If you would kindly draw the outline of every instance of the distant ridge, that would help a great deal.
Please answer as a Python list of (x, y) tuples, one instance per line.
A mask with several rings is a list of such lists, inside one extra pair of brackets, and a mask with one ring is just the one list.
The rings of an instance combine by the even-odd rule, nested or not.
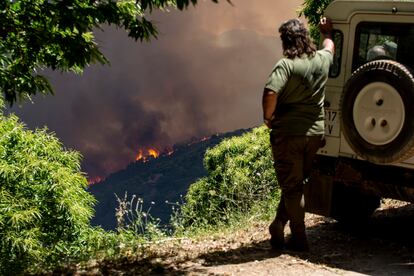
[(223, 139), (242, 135), (251, 129), (240, 129), (235, 131), (221, 134), (216, 134), (209, 137), (198, 139), (193, 139), (187, 143), (179, 144), (173, 146), (173, 153), (169, 155), (165, 154), (161, 155), (157, 158), (150, 158), (145, 162), (139, 161), (131, 163), (124, 169), (110, 175), (103, 181), (93, 185), (89, 186), (88, 191), (95, 196), (98, 202), (95, 207), (95, 215), (91, 222), (94, 225), (99, 225), (108, 230), (112, 230), (116, 228), (115, 210), (118, 206), (115, 194), (122, 199), (127, 191), (129, 199), (134, 194), (144, 200), (144, 211), (151, 207), (150, 214), (154, 217), (161, 218), (161, 224), (168, 224), (172, 211), (172, 205), (165, 202), (182, 202), (180, 195), (184, 197), (190, 185), (200, 178), (204, 177), (206, 174), (203, 164), (204, 155), (207, 149), (213, 147), (222, 141)]

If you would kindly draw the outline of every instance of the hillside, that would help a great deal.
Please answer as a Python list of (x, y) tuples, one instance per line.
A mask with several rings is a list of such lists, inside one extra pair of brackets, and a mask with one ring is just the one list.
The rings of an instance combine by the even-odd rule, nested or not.
[(101, 225), (105, 230), (116, 229), (115, 209), (119, 206), (115, 195), (122, 199), (127, 192), (129, 199), (133, 195), (143, 199), (144, 203), (143, 210), (149, 210), (150, 215), (161, 220), (161, 224), (167, 224), (171, 215), (173, 205), (182, 202), (181, 196), (185, 195), (190, 184), (194, 183), (198, 179), (206, 175), (206, 171), (203, 165), (203, 157), (207, 149), (213, 147), (226, 138), (242, 135), (249, 130), (241, 129), (232, 132), (221, 134), (212, 135), (211, 137), (196, 140), (183, 144), (174, 145), (172, 155), (164, 154), (156, 158), (150, 158), (146, 162), (140, 161), (129, 164), (125, 169), (112, 174), (103, 181), (89, 187), (88, 191), (95, 196), (98, 202), (95, 207), (95, 215), (91, 222), (94, 225)]

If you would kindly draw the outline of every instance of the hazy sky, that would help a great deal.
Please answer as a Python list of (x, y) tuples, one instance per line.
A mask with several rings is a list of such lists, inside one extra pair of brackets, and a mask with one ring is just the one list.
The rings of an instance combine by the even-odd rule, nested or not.
[(261, 124), (261, 95), (266, 77), (281, 54), (281, 49), (277, 29), (281, 22), (297, 16), (296, 12), (302, 1), (294, 0), (232, 0), (234, 7), (222, 0), (219, 4), (201, 0), (196, 7), (183, 12), (172, 10), (167, 13), (157, 13), (152, 16), (159, 29), (159, 38), (148, 43), (135, 42), (128, 38), (125, 31), (109, 27), (96, 35), (103, 52), (111, 62), (110, 66), (95, 65), (86, 69), (83, 75), (48, 73), (57, 95), (35, 98), (33, 104), (29, 103), (11, 109), (31, 128), (46, 126), (57, 135), (68, 148), (79, 150), (84, 156), (83, 169), (90, 177), (103, 176), (123, 168), (135, 159), (136, 154), (140, 148), (154, 146), (161, 150), (167, 146), (216, 133), (251, 127)]

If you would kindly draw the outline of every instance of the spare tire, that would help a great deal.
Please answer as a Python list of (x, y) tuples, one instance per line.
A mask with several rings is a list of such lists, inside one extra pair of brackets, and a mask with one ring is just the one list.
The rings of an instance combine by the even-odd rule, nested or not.
[(343, 135), (348, 143), (357, 155), (371, 162), (383, 164), (399, 162), (407, 159), (414, 154), (414, 77), (409, 68), (395, 61), (389, 60), (375, 60), (363, 65), (354, 72), (344, 87), (341, 102), (341, 124)]

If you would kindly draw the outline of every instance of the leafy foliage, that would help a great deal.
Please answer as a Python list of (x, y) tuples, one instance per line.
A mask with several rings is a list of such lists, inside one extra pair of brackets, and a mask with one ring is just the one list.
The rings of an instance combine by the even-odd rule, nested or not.
[(86, 192), (87, 180), (80, 171), (80, 157), (78, 153), (64, 150), (57, 138), (43, 130), (32, 132), (25, 129), (15, 116), (6, 117), (1, 114), (0, 119), (0, 274), (12, 269), (16, 272), (20, 269), (24, 269), (29, 264), (38, 264), (49, 260), (51, 250), (59, 252), (63, 255), (67, 253), (66, 244), (77, 240), (80, 233), (89, 226), (89, 220), (93, 213), (92, 205), (94, 201), (93, 197)]
[(46, 94), (54, 92), (47, 79), (38, 72), (45, 68), (50, 68), (54, 70), (69, 71), (80, 73), (84, 67), (92, 63), (108, 63), (95, 41), (93, 31), (97, 29), (103, 24), (113, 24), (125, 29), (133, 39), (142, 41), (157, 36), (157, 30), (153, 23), (147, 19), (147, 15), (155, 9), (163, 9), (167, 7), (176, 5), (181, 10), (192, 4), (196, 4), (197, 0), (69, 0), (65, 1), (55, 0), (16, 0), (14, 1), (0, 1), (0, 90), (4, 95), (7, 102), (11, 104), (18, 100), (23, 100), (38, 92)]
[(185, 202), (175, 220), (175, 228), (194, 226), (212, 225), (228, 221), (242, 213), (249, 213), (253, 206), (279, 198), (270, 147), (268, 130), (261, 126), (242, 136), (225, 140), (215, 147), (206, 152), (204, 163), (209, 175), (191, 185), (185, 198)]
[(303, 15), (306, 17), (310, 26), (310, 30), (311, 36), (315, 41), (319, 41), (319, 31), (318, 27), (320, 19), (321, 19), (324, 14), (324, 11), (328, 4), (332, 2), (334, 0), (304, 0), (304, 2), (302, 6), (302, 8), (299, 13), (300, 16)]

